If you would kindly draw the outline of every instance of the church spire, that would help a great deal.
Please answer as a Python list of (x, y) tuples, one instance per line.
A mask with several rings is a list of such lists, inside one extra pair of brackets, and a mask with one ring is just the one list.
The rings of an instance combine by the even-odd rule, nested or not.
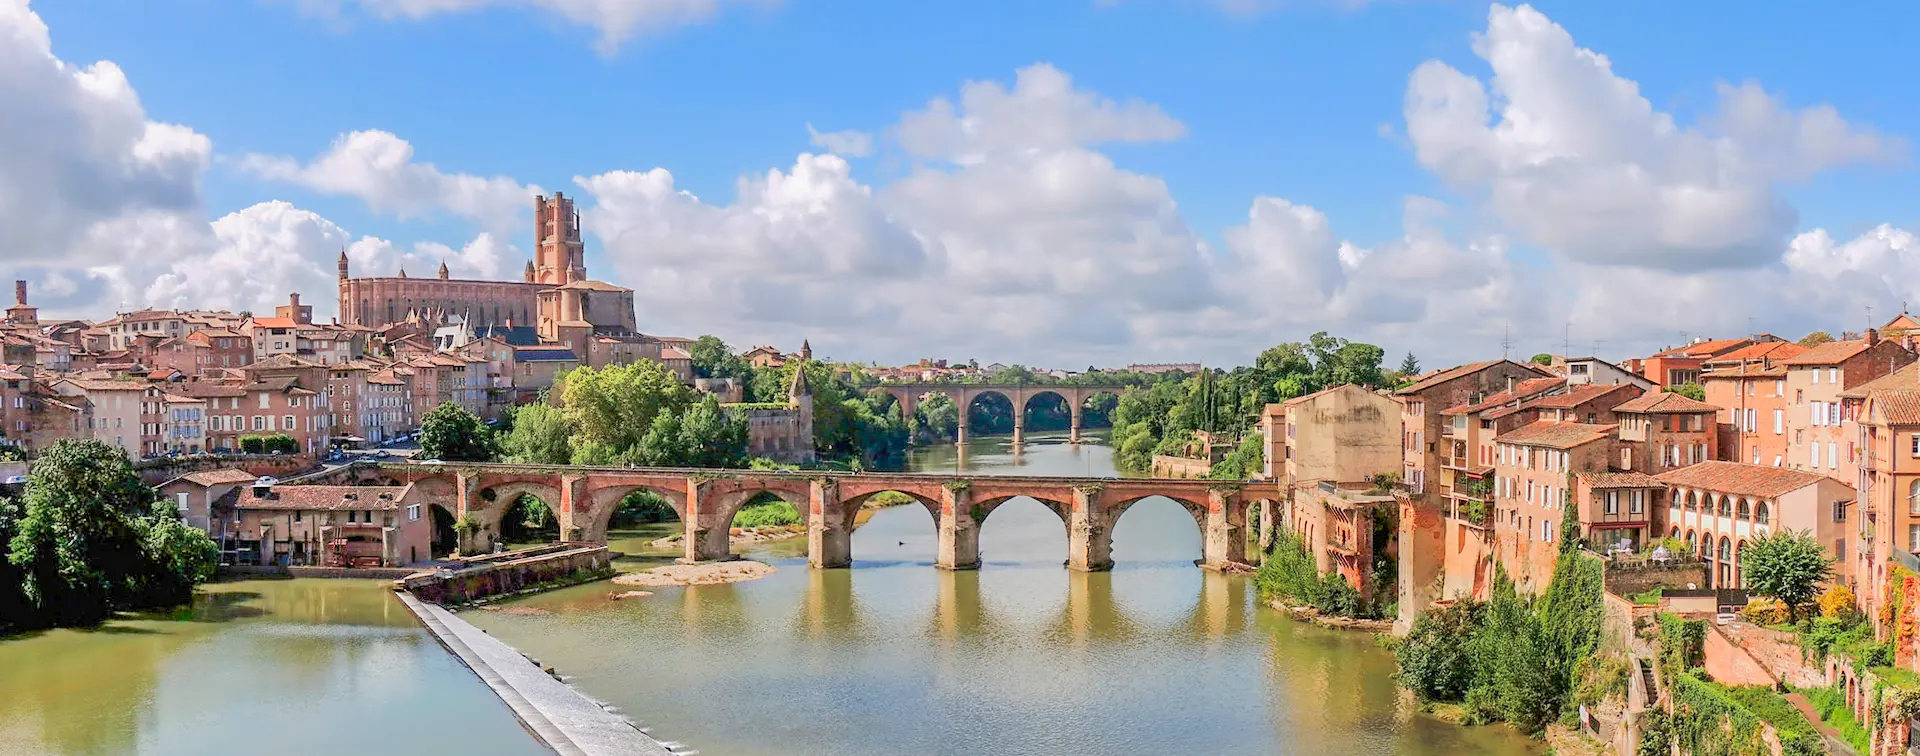
[(536, 271), (534, 262), (530, 259), (526, 264), (524, 275), (525, 282), (530, 283), (535, 282)]
[(803, 361), (811, 361), (812, 355), (810, 344), (805, 338), (803, 341), (799, 354), (800, 359)]
[(438, 278), (442, 280), (447, 280), (449, 277), (449, 270), (447, 264), (442, 260), (438, 269)]

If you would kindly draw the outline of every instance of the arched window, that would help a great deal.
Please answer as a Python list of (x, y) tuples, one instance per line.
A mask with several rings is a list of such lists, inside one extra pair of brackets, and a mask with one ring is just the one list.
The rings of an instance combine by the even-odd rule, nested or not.
[(1718, 545), (1718, 556), (1721, 561), (1731, 561), (1732, 557), (1732, 546), (1729, 538), (1724, 536), (1720, 538)]
[(1750, 502), (1743, 498), (1738, 501), (1736, 515), (1739, 520), (1751, 520)]
[(1689, 530), (1684, 539), (1688, 547), (1695, 555), (1699, 555), (1703, 553), (1699, 536), (1696, 532)]
[(1677, 539), (1680, 537), (1680, 531), (1677, 525), (1671, 529), (1670, 538)]
[(1910, 486), (1908, 500), (1910, 514), (1920, 515), (1920, 480), (1916, 480)]
[(1770, 524), (1770, 509), (1767, 503), (1763, 502), (1758, 502), (1755, 507), (1755, 512), (1754, 521), (1758, 524)]
[(1685, 493), (1684, 502), (1685, 508), (1689, 510), (1697, 510), (1699, 506), (1699, 502), (1698, 493), (1693, 491), (1689, 491)]
[(1725, 517), (1730, 517), (1733, 515), (1731, 497), (1719, 496), (1718, 509), (1718, 515)]

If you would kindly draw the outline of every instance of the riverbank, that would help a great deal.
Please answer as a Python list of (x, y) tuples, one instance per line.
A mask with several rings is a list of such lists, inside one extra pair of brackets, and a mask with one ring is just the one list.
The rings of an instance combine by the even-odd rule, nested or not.
[(745, 560), (721, 562), (665, 565), (644, 571), (621, 574), (611, 579), (616, 585), (644, 587), (670, 587), (734, 583), (755, 580), (774, 573), (776, 568), (764, 563)]
[(1307, 622), (1329, 629), (1358, 631), (1379, 634), (1391, 633), (1395, 621), (1389, 619), (1369, 620), (1327, 615), (1310, 606), (1290, 606), (1278, 599), (1271, 599), (1266, 603), (1269, 607), (1287, 614), (1295, 620)]
[(543, 670), (526, 656), (442, 608), (423, 602), (402, 591), (395, 594), (437, 641), (478, 676), (510, 708), (523, 725), (543, 743), (563, 756), (614, 756), (632, 754), (643, 756), (674, 756), (675, 751), (640, 730), (636, 725), (554, 677), (550, 669)]

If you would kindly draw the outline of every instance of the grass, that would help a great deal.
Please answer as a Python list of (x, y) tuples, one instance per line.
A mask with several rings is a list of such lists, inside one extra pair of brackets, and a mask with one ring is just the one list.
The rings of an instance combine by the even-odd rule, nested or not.
[(1819, 729), (1806, 718), (1803, 713), (1783, 696), (1770, 688), (1762, 686), (1723, 687), (1727, 696), (1737, 702), (1755, 716), (1774, 726), (1785, 740), (1787, 735), (1799, 733), (1812, 733), (1817, 737)]
[(732, 523), (733, 528), (756, 529), (795, 525), (800, 521), (799, 515), (791, 505), (781, 501), (771, 501), (746, 506), (737, 512)]
[(1833, 730), (1858, 753), (1868, 753), (1871, 737), (1864, 726), (1855, 719), (1851, 711), (1846, 707), (1844, 695), (1833, 687), (1824, 687), (1798, 690), (1821, 716), (1824, 723)]
[(1634, 606), (1658, 606), (1663, 594), (1663, 587), (1656, 586), (1646, 591), (1638, 594), (1634, 594), (1628, 597)]

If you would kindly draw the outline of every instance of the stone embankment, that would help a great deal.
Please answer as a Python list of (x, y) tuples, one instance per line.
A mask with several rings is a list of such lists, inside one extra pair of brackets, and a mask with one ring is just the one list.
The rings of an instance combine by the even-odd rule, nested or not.
[(528, 592), (604, 578), (612, 574), (611, 553), (604, 544), (561, 543), (463, 560), (459, 568), (438, 568), (417, 572), (395, 582), (396, 589), (406, 591), (423, 600), (438, 604), (465, 604), (505, 595)]
[(1348, 618), (1323, 614), (1313, 607), (1307, 606), (1292, 607), (1277, 599), (1268, 602), (1272, 608), (1285, 612), (1295, 619), (1333, 629), (1352, 630), (1375, 633), (1391, 633), (1395, 621), (1389, 619), (1373, 620)]
[(440, 607), (422, 601), (403, 591), (395, 593), (438, 641), (487, 684), (536, 738), (562, 756), (687, 756), (695, 752), (680, 744), (659, 742), (627, 718), (560, 681), (551, 669), (544, 669), (519, 652)]

